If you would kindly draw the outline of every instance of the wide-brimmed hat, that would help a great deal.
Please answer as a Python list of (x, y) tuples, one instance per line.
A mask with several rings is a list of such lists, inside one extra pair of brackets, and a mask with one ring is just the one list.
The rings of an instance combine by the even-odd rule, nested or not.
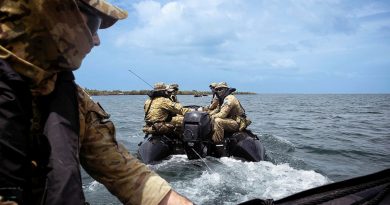
[(154, 91), (163, 91), (167, 89), (167, 88), (166, 84), (162, 82), (157, 82), (159, 83), (155, 83), (154, 86)]
[(179, 89), (179, 85), (175, 83), (173, 84), (171, 84), (167, 86), (167, 90), (171, 92), (176, 91), (174, 90), (178, 91)]
[(211, 88), (215, 88), (218, 84), (214, 82), (210, 84), (209, 87)]
[(226, 82), (221, 82), (219, 83), (218, 83), (216, 87), (215, 88), (215, 89), (224, 88), (228, 88), (228, 86)]
[(113, 5), (105, 0), (80, 0), (80, 1), (84, 2), (97, 10), (99, 14), (102, 18), (102, 22), (100, 26), (100, 30), (101, 29), (107, 28), (111, 26), (118, 20), (126, 18), (128, 15), (127, 11)]

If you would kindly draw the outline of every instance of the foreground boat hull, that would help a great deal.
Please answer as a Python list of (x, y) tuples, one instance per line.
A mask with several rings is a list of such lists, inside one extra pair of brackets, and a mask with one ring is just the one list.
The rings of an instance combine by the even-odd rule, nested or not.
[(375, 173), (342, 181), (314, 188), (274, 201), (271, 199), (255, 199), (239, 204), (242, 205), (262, 204), (275, 205), (307, 205), (312, 204), (335, 205), (369, 204), (386, 205), (390, 204), (390, 169), (385, 169), (385, 170)]

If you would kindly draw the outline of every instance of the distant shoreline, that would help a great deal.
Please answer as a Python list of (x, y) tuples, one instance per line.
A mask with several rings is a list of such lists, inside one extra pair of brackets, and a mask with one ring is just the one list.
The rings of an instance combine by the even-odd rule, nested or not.
[[(133, 90), (129, 91), (115, 90), (99, 90), (84, 88), (86, 92), (90, 95), (94, 96), (109, 95), (147, 95), (147, 93), (151, 90)], [(213, 94), (209, 91), (198, 91), (194, 90), (192, 91), (180, 91), (179, 90), (178, 95), (193, 95), (197, 97), (211, 95)], [(255, 95), (258, 93), (250, 92), (234, 92), (234, 94), (239, 95)]]

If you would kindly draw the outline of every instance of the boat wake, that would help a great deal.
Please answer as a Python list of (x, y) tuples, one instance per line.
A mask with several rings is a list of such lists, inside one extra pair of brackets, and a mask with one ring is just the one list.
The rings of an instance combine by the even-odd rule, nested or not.
[[(188, 160), (185, 155), (175, 155), (169, 159), (155, 165), (150, 165), (150, 167), (160, 174), (171, 183), (175, 190), (191, 199), (198, 204), (235, 204), (255, 198), (272, 198), (276, 200), (295, 193), (311, 188), (326, 184), (331, 182), (328, 178), (312, 170), (302, 170), (296, 169), (286, 164), (280, 164), (276, 165), (266, 161), (256, 162), (244, 162), (240, 160), (226, 157), (219, 159), (208, 157), (205, 161), (211, 169), (211, 171), (206, 168), (202, 161), (198, 160)], [(225, 201), (220, 201), (220, 199), (225, 199)]]

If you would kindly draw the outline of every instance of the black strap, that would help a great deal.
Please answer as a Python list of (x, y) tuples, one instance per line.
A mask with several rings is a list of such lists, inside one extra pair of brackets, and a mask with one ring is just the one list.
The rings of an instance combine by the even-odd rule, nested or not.
[(243, 114), (240, 116), (246, 118), (247, 116), (246, 117), (246, 112), (242, 105), (241, 104), (239, 100), (238, 103), (239, 101), (239, 105), (243, 111)]
[(212, 104), (216, 95), (216, 94), (217, 93), (213, 92), (211, 103)]
[(148, 114), (151, 107), (152, 103), (154, 99), (155, 98), (151, 98), (151, 100), (147, 109), (145, 113), (144, 119), (146, 122), (146, 118)]

